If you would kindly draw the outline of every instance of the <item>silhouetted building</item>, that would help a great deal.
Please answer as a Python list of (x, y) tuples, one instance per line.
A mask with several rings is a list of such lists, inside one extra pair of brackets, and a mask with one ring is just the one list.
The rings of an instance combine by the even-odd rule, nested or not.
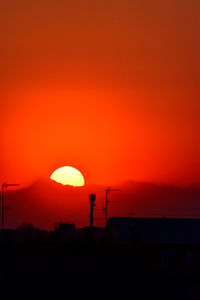
[(12, 242), (14, 238), (14, 234), (16, 232), (12, 229), (4, 229), (3, 234), (2, 232), (2, 228), (0, 231), (0, 242), (4, 241), (7, 242)]
[(55, 223), (55, 227), (53, 232), (52, 230), (50, 233), (50, 236), (51, 240), (59, 242), (73, 242), (75, 238), (75, 224), (66, 222), (66, 223), (61, 222), (59, 223)]
[[(88, 243), (90, 240), (90, 232), (91, 228), (90, 227), (76, 228), (74, 223), (65, 223), (61, 222), (59, 223), (55, 223), (55, 227), (53, 232), (52, 230), (50, 233), (50, 241), (59, 242), (81, 243)], [(94, 227), (92, 229), (93, 231), (93, 235), (94, 243), (100, 243), (102, 239), (102, 236), (104, 229), (99, 227)]]
[(126, 249), (129, 253), (133, 254), (139, 259), (155, 266), (171, 269), (190, 271), (195, 272), (195, 270), (200, 270), (200, 219), (163, 218), (145, 218), (111, 217), (108, 222), (103, 237), (103, 242), (112, 245), (117, 245)]
[(92, 239), (93, 243), (97, 244), (101, 242), (103, 233), (104, 232), (104, 228), (98, 227), (92, 227), (94, 228), (88, 227), (84, 227), (84, 231), (85, 239), (86, 242), (90, 242), (91, 240), (91, 228), (92, 230)]
[(34, 227), (33, 225), (28, 223), (24, 223), (15, 230), (13, 236), (13, 240), (16, 242), (44, 242), (48, 240), (48, 232), (39, 228)]
[[(86, 243), (90, 242), (90, 232), (91, 228), (89, 227), (84, 227), (82, 228), (76, 228), (75, 233), (75, 237), (74, 241), (78, 243)], [(92, 228), (93, 232), (93, 242), (96, 244), (100, 244), (102, 240), (102, 236), (103, 234), (104, 228), (98, 227), (94, 227)]]
[[(48, 239), (48, 231), (33, 227), (31, 224), (24, 224), (15, 229), (16, 230), (10, 229), (8, 229), (4, 230), (4, 241), (7, 242), (14, 242), (18, 243), (31, 242), (46, 242)], [(0, 239), (2, 242), (2, 231), (0, 231)]]

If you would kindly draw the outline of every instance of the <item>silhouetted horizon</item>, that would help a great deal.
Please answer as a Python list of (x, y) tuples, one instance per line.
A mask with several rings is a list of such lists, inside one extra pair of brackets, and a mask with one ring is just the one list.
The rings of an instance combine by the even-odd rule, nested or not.
[[(96, 209), (102, 209), (105, 205), (105, 191), (108, 185), (88, 184), (82, 187), (65, 186), (47, 178), (40, 178), (30, 186), (22, 189), (14, 190), (8, 190), (5, 195), (6, 205), (10, 207), (6, 212), (6, 226), (12, 228), (24, 222), (28, 222), (50, 229), (53, 225), (53, 221), (67, 221), (76, 223), (79, 226), (87, 226), (89, 221), (89, 203), (88, 194), (95, 193), (97, 197), (96, 202)], [(200, 217), (200, 205), (199, 201), (200, 195), (200, 186), (195, 184), (185, 187), (180, 187), (173, 185), (163, 185), (147, 182), (138, 182), (131, 180), (127, 180), (120, 184), (116, 185), (112, 185), (112, 188), (117, 188), (121, 192), (114, 192), (110, 194), (111, 199), (120, 203), (110, 203), (108, 210), (108, 216), (127, 216), (131, 213), (137, 216), (158, 216), (193, 217)], [(103, 212), (96, 210), (94, 212), (94, 223), (98, 226), (103, 226), (103, 221), (98, 218), (104, 218)]]

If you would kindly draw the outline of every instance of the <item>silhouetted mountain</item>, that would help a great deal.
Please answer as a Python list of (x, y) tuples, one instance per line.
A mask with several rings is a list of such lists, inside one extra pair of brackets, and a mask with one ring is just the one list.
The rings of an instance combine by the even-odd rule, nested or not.
[[(21, 190), (9, 191), (6, 192), (6, 203), (10, 208), (6, 213), (6, 223), (7, 227), (15, 227), (24, 222), (30, 222), (42, 228), (50, 229), (55, 222), (65, 221), (74, 222), (79, 226), (89, 225), (89, 201), (88, 197), (89, 193), (96, 193), (96, 208), (101, 209), (105, 207), (105, 193), (106, 185), (99, 185), (93, 184), (82, 187), (78, 187), (64, 186), (49, 179), (41, 178), (28, 187)], [(200, 217), (200, 188), (197, 184), (187, 187), (181, 187), (166, 185), (161, 185), (145, 182), (137, 182), (130, 180), (112, 186), (113, 189), (120, 189), (120, 192), (111, 192), (109, 200), (120, 202), (118, 203), (109, 203), (108, 216), (128, 216), (130, 212), (138, 216), (151, 216), (158, 217), (162, 216), (181, 217)], [(96, 209), (95, 214), (95, 220), (96, 225), (104, 225), (103, 220), (101, 220), (104, 216), (102, 211)]]

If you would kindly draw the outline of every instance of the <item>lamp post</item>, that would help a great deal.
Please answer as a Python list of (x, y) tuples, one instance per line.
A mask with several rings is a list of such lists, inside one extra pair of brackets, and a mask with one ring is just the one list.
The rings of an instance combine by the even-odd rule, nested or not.
[(4, 206), (5, 200), (5, 188), (13, 186), (19, 186), (19, 184), (11, 184), (3, 183), (2, 186), (2, 241), (4, 241), (4, 229), (5, 217), (4, 213), (5, 205)]

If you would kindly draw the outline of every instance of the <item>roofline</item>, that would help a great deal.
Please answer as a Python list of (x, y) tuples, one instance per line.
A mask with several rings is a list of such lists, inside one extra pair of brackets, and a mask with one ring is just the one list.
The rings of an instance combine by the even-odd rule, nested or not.
[(119, 217), (113, 216), (115, 217), (110, 217), (108, 221), (108, 222), (113, 219), (113, 220), (116, 219), (132, 220), (136, 219), (137, 220), (141, 219), (142, 220), (200, 220), (200, 216), (199, 218), (195, 217), (194, 218), (174, 217), (164, 217), (166, 216), (162, 217)]

